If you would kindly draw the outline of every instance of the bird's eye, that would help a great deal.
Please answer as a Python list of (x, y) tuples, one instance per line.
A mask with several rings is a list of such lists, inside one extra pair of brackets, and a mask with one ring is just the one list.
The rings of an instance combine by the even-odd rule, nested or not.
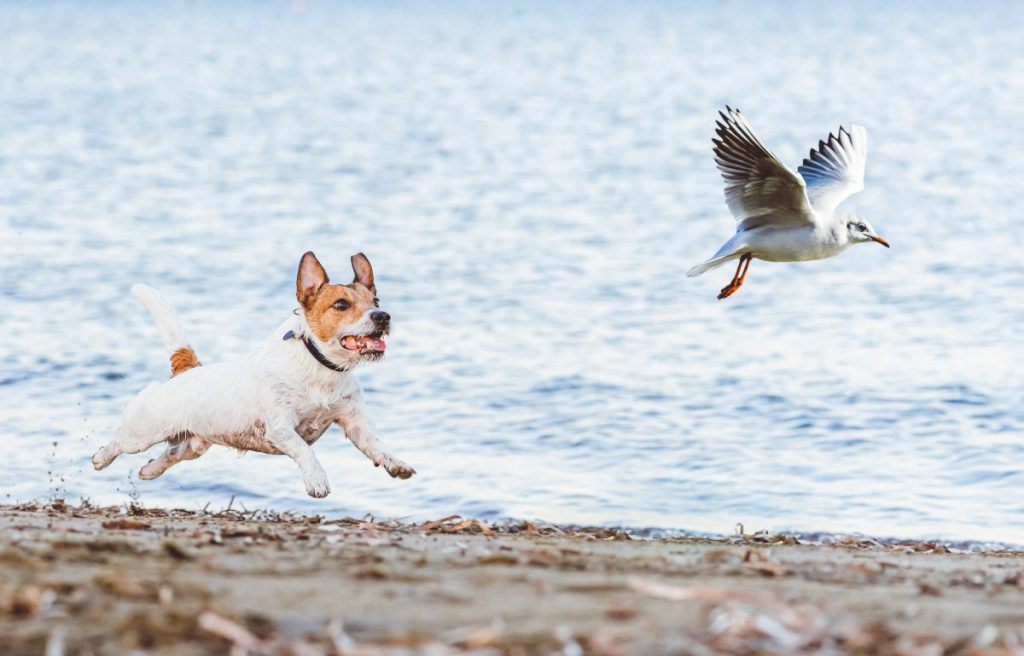
[(337, 301), (333, 304), (333, 308), (337, 310), (343, 311), (349, 309), (350, 305), (348, 302), (342, 299)]
[(866, 225), (862, 223), (861, 223), (857, 225), (858, 230), (862, 231), (862, 232), (866, 231)]

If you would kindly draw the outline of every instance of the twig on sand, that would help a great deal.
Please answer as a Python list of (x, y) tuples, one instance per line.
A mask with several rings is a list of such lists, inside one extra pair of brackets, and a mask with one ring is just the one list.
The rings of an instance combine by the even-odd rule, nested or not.
[(418, 526), (418, 528), (427, 531), (435, 529), (445, 524), (454, 520), (460, 520), (463, 518), (459, 515), (452, 515), (439, 519), (427, 522)]
[(632, 576), (627, 582), (630, 588), (638, 592), (657, 598), (673, 601), (699, 601), (718, 602), (730, 600), (749, 600), (753, 596), (746, 592), (725, 590), (708, 587), (687, 587), (659, 582)]
[(247, 629), (235, 622), (210, 611), (206, 611), (199, 616), (198, 621), (200, 628), (217, 635), (232, 643), (232, 653), (244, 654), (253, 651), (262, 651), (264, 647), (263, 642)]
[(66, 631), (65, 626), (58, 626), (53, 629), (49, 635), (46, 643), (44, 652), (45, 656), (64, 656), (65, 635)]

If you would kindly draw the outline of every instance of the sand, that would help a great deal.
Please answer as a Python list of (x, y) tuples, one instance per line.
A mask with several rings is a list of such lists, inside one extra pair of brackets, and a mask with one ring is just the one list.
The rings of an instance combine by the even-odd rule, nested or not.
[(811, 653), (1024, 655), (1024, 553), (953, 553), (938, 543), (885, 544), (851, 538), (832, 545), (805, 545), (788, 536), (739, 535), (723, 540), (685, 539), (638, 540), (618, 531), (514, 524), (494, 526), (454, 517), (418, 525), (241, 512), (206, 513), (118, 508), (74, 508), (61, 504), (0, 507), (0, 654), (303, 654), (616, 654)]

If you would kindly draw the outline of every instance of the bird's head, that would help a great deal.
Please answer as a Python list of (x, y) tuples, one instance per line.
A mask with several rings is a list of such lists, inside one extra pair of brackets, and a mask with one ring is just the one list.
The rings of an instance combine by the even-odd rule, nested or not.
[(889, 243), (876, 233), (874, 229), (868, 221), (854, 215), (851, 215), (846, 218), (846, 224), (850, 242), (854, 243), (874, 241), (888, 248), (890, 247)]

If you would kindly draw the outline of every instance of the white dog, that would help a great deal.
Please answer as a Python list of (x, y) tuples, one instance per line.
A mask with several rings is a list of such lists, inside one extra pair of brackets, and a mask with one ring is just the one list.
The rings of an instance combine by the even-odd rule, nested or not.
[(115, 439), (96, 453), (91, 461), (97, 470), (107, 467), (118, 455), (139, 453), (160, 442), (169, 442), (164, 453), (141, 468), (138, 477), (152, 480), (178, 462), (199, 458), (214, 443), (242, 450), (287, 455), (299, 465), (308, 495), (321, 498), (330, 492), (327, 476), (310, 446), (335, 422), (357, 449), (395, 478), (409, 479), (416, 471), (386, 452), (369, 421), (359, 385), (349, 372), (361, 362), (381, 360), (387, 347), (382, 338), (390, 329), (390, 316), (379, 308), (371, 263), (361, 252), (351, 257), (355, 278), (351, 284), (330, 284), (325, 270), (312, 252), (306, 252), (301, 259), (297, 277), (297, 298), (301, 307), (270, 337), (239, 362), (201, 366), (193, 350), (188, 346), (172, 310), (153, 288), (135, 284), (131, 293), (150, 311), (170, 354), (173, 375), (167, 382), (149, 384), (128, 404)]

